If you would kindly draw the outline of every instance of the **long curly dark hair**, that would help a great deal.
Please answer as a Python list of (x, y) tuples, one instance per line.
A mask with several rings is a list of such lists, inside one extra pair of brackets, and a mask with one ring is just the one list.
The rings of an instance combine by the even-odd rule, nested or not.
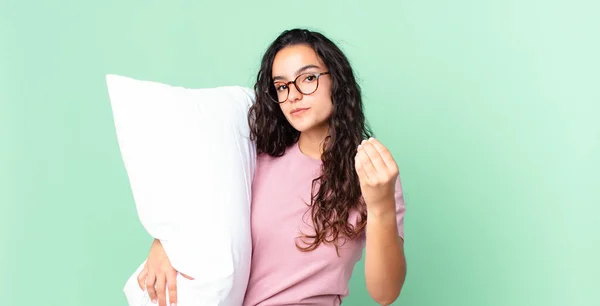
[[(342, 238), (354, 239), (360, 235), (366, 223), (366, 207), (362, 199), (359, 181), (354, 165), (354, 158), (357, 152), (357, 148), (361, 141), (372, 136), (364, 116), (361, 89), (356, 80), (348, 59), (336, 44), (320, 33), (304, 29), (294, 29), (285, 31), (269, 46), (264, 55), (254, 88), (257, 102), (250, 109), (249, 118), (251, 137), (257, 144), (257, 154), (266, 154), (276, 157), (282, 156), (288, 147), (297, 142), (300, 134), (286, 119), (278, 104), (273, 102), (269, 95), (275, 95), (272, 77), (272, 67), (275, 56), (283, 48), (299, 44), (311, 46), (329, 70), (332, 82), (331, 95), (334, 110), (329, 120), (329, 130), (323, 146), (321, 175), (312, 182), (312, 188), (310, 208), (315, 234), (302, 234), (301, 239), (306, 246), (295, 245), (302, 251), (312, 251), (322, 243), (333, 243), (338, 251)], [(359, 217), (356, 227), (348, 221), (351, 209), (358, 211)]]

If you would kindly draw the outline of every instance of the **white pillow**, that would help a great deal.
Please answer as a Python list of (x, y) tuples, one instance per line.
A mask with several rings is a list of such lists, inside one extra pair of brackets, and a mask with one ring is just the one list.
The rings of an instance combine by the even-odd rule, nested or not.
[[(237, 86), (196, 89), (185, 88), (109, 74), (106, 78), (118, 142), (140, 221), (151, 236), (160, 240), (174, 268), (180, 272), (192, 276), (195, 280), (189, 280), (178, 274), (178, 306), (242, 305), (250, 269), (251, 251), (250, 219), (251, 185), (256, 163), (256, 147), (249, 139), (248, 110), (254, 100), (253, 90)], [(126, 283), (124, 291), (130, 306), (150, 305), (146, 293), (137, 286), (137, 276), (143, 267), (144, 261)]]

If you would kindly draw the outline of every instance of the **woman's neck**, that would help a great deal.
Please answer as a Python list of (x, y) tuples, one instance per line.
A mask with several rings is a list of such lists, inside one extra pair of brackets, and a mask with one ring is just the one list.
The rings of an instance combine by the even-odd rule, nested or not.
[(319, 132), (302, 132), (299, 137), (298, 144), (300, 151), (305, 155), (317, 160), (321, 160), (321, 156), (323, 152), (323, 143), (327, 135), (328, 130), (326, 129)]

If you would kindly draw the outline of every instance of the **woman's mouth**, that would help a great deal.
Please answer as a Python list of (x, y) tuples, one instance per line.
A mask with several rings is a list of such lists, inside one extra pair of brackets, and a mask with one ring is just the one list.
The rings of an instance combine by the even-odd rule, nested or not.
[(297, 109), (293, 109), (290, 114), (296, 116), (300, 115), (306, 112), (309, 108), (295, 108)]

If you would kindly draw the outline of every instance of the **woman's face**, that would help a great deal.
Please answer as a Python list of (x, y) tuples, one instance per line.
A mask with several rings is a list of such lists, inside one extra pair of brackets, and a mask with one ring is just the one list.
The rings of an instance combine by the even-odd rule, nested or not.
[[(288, 122), (297, 130), (301, 132), (327, 132), (329, 118), (333, 111), (333, 105), (331, 99), (331, 78), (329, 74), (323, 74), (317, 77), (318, 74), (328, 72), (327, 68), (313, 49), (306, 45), (295, 45), (286, 47), (278, 52), (274, 59), (272, 71), (273, 81), (278, 97), (285, 101), (279, 105)], [(285, 84), (295, 80), (298, 86), (305, 94), (300, 91), (293, 83)]]

